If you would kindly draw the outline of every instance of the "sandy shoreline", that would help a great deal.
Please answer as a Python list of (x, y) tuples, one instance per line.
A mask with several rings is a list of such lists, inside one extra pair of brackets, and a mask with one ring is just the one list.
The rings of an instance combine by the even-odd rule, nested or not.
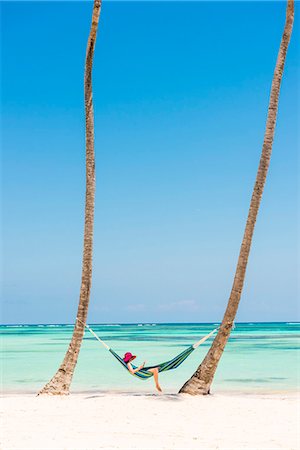
[(8, 394), (1, 397), (1, 421), (2, 425), (1, 450), (45, 450), (154, 449), (166, 450), (177, 449), (259, 450), (264, 449), (273, 450), (277, 449), (294, 450), (299, 449), (299, 396), (295, 393), (267, 394), (239, 394), (219, 393), (204, 397), (193, 397), (185, 395), (128, 394), (102, 393), (76, 393), (66, 397), (37, 397), (31, 394)]

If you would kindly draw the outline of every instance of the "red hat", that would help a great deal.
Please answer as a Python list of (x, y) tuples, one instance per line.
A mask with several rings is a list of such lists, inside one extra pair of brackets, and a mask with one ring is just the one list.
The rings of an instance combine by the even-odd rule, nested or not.
[(127, 363), (132, 360), (136, 358), (136, 356), (129, 352), (125, 353), (125, 354), (123, 359), (125, 363)]

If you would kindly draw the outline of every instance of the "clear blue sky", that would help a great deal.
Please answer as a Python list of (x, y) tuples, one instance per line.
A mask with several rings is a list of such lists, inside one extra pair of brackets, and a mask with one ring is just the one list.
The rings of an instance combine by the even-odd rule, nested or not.
[[(229, 295), (262, 145), (271, 82), (285, 17), (285, 2), (266, 2), (119, 3), (103, 2), (94, 65), (95, 138), (97, 179), (93, 284), (89, 314), (89, 322), (220, 321)], [(2, 323), (69, 323), (74, 320), (79, 296), (82, 250), (85, 177), (83, 91), (83, 67), (92, 6), (90, 2), (2, 3), (3, 214), (3, 244), (4, 250)], [(299, 111), (299, 23), (297, 19), (286, 62), (271, 165), (255, 233), (244, 290), (237, 319), (241, 321), (291, 321), (300, 319), (297, 304), (297, 159)]]

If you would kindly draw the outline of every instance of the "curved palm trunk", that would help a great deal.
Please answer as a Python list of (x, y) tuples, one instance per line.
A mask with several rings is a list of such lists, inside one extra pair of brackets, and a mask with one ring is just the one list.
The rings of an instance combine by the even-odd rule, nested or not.
[(252, 196), (244, 234), (241, 246), (234, 280), (230, 296), (220, 329), (211, 347), (203, 361), (191, 378), (182, 387), (179, 392), (195, 395), (200, 394), (209, 394), (212, 381), (219, 362), (230, 334), (237, 311), (243, 287), (248, 258), (249, 254), (256, 220), (268, 171), (272, 149), (278, 106), (280, 88), (287, 50), (292, 31), (294, 16), (294, 0), (288, 0), (287, 6), (285, 26), (280, 46), (273, 78), (263, 147), (255, 184)]
[(38, 394), (48, 394), (57, 395), (68, 394), (73, 375), (77, 361), (84, 333), (84, 324), (86, 321), (89, 302), (92, 277), (92, 262), (93, 238), (95, 186), (95, 166), (94, 143), (94, 120), (92, 94), (92, 71), (93, 57), (97, 31), (101, 7), (101, 0), (94, 0), (91, 27), (87, 45), (84, 82), (85, 100), (86, 134), (86, 187), (85, 210), (85, 219), (82, 274), (79, 304), (78, 309), (77, 316), (81, 321), (76, 321), (71, 341), (62, 363), (58, 370), (51, 380), (44, 387)]

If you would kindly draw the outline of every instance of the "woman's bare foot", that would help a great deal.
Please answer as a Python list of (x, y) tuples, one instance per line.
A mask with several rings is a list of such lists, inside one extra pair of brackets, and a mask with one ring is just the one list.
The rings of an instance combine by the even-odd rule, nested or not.
[(156, 388), (159, 392), (162, 392), (162, 390), (160, 386), (160, 384), (159, 386), (157, 383)]

